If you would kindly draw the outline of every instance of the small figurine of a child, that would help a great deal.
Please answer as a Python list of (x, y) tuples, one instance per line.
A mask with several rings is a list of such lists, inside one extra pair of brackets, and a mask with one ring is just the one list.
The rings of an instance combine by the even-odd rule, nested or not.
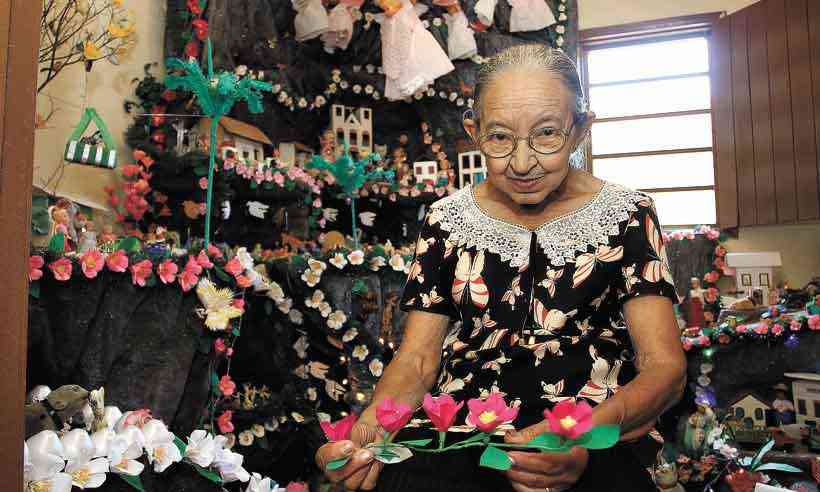
[(83, 229), (80, 233), (80, 239), (78, 249), (79, 253), (81, 254), (94, 249), (97, 249), (97, 234), (94, 223), (89, 221), (85, 225)]

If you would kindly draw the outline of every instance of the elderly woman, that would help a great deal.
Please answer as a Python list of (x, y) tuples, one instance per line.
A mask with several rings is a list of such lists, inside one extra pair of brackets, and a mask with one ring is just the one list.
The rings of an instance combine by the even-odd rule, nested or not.
[[(588, 111), (575, 65), (563, 52), (532, 44), (505, 49), (482, 68), (476, 87), (476, 113), (465, 115), (465, 128), (487, 159), (488, 179), (434, 203), (424, 222), (401, 305), (409, 312), (403, 343), (377, 385), (373, 403), (361, 414), (351, 440), (327, 444), (316, 453), (319, 466), (344, 455), (352, 458), (345, 467), (326, 474), (349, 490), (410, 491), (601, 491), (634, 492), (655, 490), (639, 450), (654, 452), (649, 435), (658, 416), (678, 400), (685, 384), (685, 364), (672, 304), (677, 300), (653, 203), (647, 195), (598, 179), (578, 167), (578, 158), (595, 115)], [(514, 466), (505, 473), (478, 467), (477, 447), (435, 455), (419, 453), (405, 462), (384, 467), (364, 445), (380, 438), (374, 408), (386, 396), (417, 409), (425, 393), (450, 393), (457, 401), (483, 397), (496, 390), (505, 394), (506, 400), (520, 404), (520, 412), (503, 439), (509, 443), (525, 443), (548, 428), (541, 411), (566, 399), (594, 404), (593, 422), (621, 426), (622, 443), (602, 452), (575, 448), (566, 453), (509, 452)], [(414, 433), (413, 429), (405, 429), (399, 439)]]

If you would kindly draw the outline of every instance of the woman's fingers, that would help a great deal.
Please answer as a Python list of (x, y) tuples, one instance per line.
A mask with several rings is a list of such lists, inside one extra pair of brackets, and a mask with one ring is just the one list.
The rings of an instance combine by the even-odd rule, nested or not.
[(361, 490), (367, 491), (375, 489), (378, 482), (379, 475), (384, 465), (383, 463), (376, 461), (372, 463), (372, 464), (365, 479), (362, 483)]
[(350, 463), (344, 468), (352, 467), (352, 473), (348, 475), (344, 481), (344, 487), (346, 491), (356, 491), (361, 489), (362, 485), (372, 466), (373, 460), (373, 452), (367, 449), (359, 449), (353, 456)]
[(511, 483), (522, 485), (532, 488), (543, 490), (553, 484), (556, 480), (552, 477), (544, 474), (535, 473), (516, 468), (512, 468), (506, 471), (506, 474)]
[[(327, 478), (333, 482), (338, 482), (345, 481), (357, 472), (371, 463), (373, 459), (373, 453), (369, 450), (357, 448), (353, 442), (349, 441), (338, 441), (340, 442), (329, 443), (321, 447), (316, 455), (317, 465), (324, 471)], [(326, 467), (331, 461), (345, 457), (349, 458), (348, 463), (343, 467), (337, 470), (327, 470)], [(366, 475), (366, 470), (361, 478), (362, 480)]]
[(515, 469), (547, 475), (557, 475), (565, 471), (567, 467), (567, 461), (561, 453), (514, 452), (507, 453), (514, 463), (513, 469)]

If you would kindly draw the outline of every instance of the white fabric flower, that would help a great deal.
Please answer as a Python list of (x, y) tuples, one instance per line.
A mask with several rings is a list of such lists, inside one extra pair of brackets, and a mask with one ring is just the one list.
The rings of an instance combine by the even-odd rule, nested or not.
[(263, 425), (259, 424), (253, 424), (250, 430), (255, 437), (260, 438), (264, 437), (265, 435), (265, 429)]
[(432, 97), (435, 96), (436, 92), (434, 88), (433, 87), (429, 87), (426, 92), (426, 93), (428, 97)]
[(301, 108), (305, 108), (307, 105), (307, 101), (304, 97), (300, 97), (298, 101), (298, 106)]
[(144, 437), (141, 430), (137, 427), (131, 426), (126, 428), (115, 436), (109, 444), (107, 457), (110, 463), (110, 472), (133, 476), (141, 475), (145, 465), (137, 461), (143, 454), (144, 444)]
[(82, 489), (99, 487), (104, 483), (109, 469), (109, 462), (105, 457), (94, 458), (95, 452), (95, 447), (89, 434), (83, 429), (75, 429), (70, 431), (61, 438), (61, 442), (64, 452), (64, 456), (68, 462), (65, 468), (65, 472), (71, 475), (73, 485)]
[(364, 361), (367, 356), (369, 352), (368, 348), (363, 344), (361, 345), (357, 345), (352, 352), (352, 356), (360, 361)]
[(456, 105), (460, 107), (464, 105), (465, 102), (463, 98), (459, 97), (456, 101)]
[(318, 397), (318, 393), (314, 387), (309, 387), (306, 392), (306, 395), (309, 401), (316, 401)]
[(338, 252), (328, 261), (335, 267), (340, 270), (344, 268), (348, 263), (343, 253)]
[(557, 33), (562, 34), (566, 33), (565, 32), (565, 27), (562, 25), (558, 25), (555, 29)]
[(363, 264), (364, 260), (364, 252), (360, 250), (355, 250), (347, 255), (347, 259), (348, 259), (351, 265), (359, 265)]
[(330, 314), (332, 312), (332, 308), (330, 304), (328, 302), (324, 301), (319, 304), (318, 308), (322, 317), (327, 318)]
[(282, 88), (281, 84), (274, 84), (272, 88), (272, 92), (275, 94), (280, 92)]
[(254, 440), (254, 435), (249, 430), (245, 430), (238, 435), (238, 441), (240, 445), (246, 447), (252, 445)]
[(354, 73), (357, 73), (361, 71), (362, 66), (360, 65), (353, 65), (352, 68)]
[(304, 320), (303, 315), (301, 312), (295, 309), (291, 309), (289, 313), (289, 318), (291, 322), (297, 325), (302, 325)]
[(456, 92), (451, 92), (449, 95), (449, 100), (450, 102), (454, 102), (457, 99), (458, 95)]
[(362, 89), (361, 85), (357, 84), (354, 84), (352, 88), (352, 89), (355, 94), (359, 94), (362, 90)]
[(54, 431), (45, 430), (29, 438), (24, 444), (24, 486), (26, 491), (35, 490), (33, 491), (45, 490), (51, 492), (70, 492), (72, 487), (72, 475), (62, 472), (65, 466), (63, 445)]
[(315, 99), (314, 103), (317, 107), (321, 107), (322, 106), (326, 103), (326, 99), (325, 97), (321, 95), (317, 95)]
[(393, 270), (401, 272), (405, 270), (406, 265), (405, 261), (402, 256), (398, 255), (399, 254), (394, 254), (390, 259), (389, 263)]
[(343, 80), (339, 82), (339, 86), (342, 90), (346, 90), (349, 86), (349, 83), (345, 80)]
[(364, 89), (366, 94), (372, 94), (374, 90), (373, 86), (369, 84), (367, 84)]
[(381, 268), (386, 265), (386, 261), (384, 257), (380, 256), (376, 256), (370, 259), (369, 266), (372, 271), (377, 271)]
[(379, 100), (381, 97), (380, 93), (378, 91), (374, 91), (372, 95), (373, 99), (375, 100)]
[(341, 329), (344, 324), (347, 320), (345, 313), (340, 310), (337, 310), (328, 316), (327, 324), (331, 329), (337, 330)]
[(185, 458), (203, 468), (209, 467), (215, 459), (216, 453), (215, 437), (204, 430), (194, 430), (187, 439), (188, 441), (185, 454)]
[(227, 439), (223, 436), (216, 436), (218, 451), (214, 463), (214, 465), (219, 472), (221, 477), (224, 482), (232, 482), (236, 481), (247, 482), (250, 480), (250, 475), (242, 466), (244, 456), (226, 449)]
[(345, 332), (345, 333), (342, 338), (342, 341), (346, 343), (351, 341), (357, 337), (358, 335), (358, 330), (354, 327), (349, 329)]
[(253, 269), (254, 265), (254, 261), (251, 255), (245, 247), (239, 247), (236, 252), (236, 258), (238, 259), (244, 270), (249, 270)]
[(437, 17), (433, 19), (433, 25), (437, 27), (440, 27), (442, 24), (442, 19)]
[(277, 308), (284, 314), (289, 314), (290, 311), (293, 303), (292, 299), (288, 298), (285, 299), (277, 303)]
[(167, 469), (171, 464), (181, 461), (182, 457), (178, 447), (174, 444), (174, 436), (168, 430), (164, 423), (160, 420), (156, 419), (152, 419), (144, 425), (143, 432), (145, 439), (145, 449), (149, 462), (153, 464), (155, 472), (160, 473)]
[(307, 269), (303, 273), (301, 277), (306, 283), (309, 287), (313, 287), (317, 285), (321, 280), (321, 273), (311, 269)]
[(307, 263), (310, 270), (320, 273), (324, 272), (327, 268), (327, 264), (319, 260), (317, 260), (310, 258)]
[(267, 293), (267, 297), (268, 297), (276, 302), (279, 302), (285, 298), (285, 293), (281, 286), (275, 281), (270, 281), (270, 288)]
[(293, 347), (297, 354), (300, 359), (305, 359), (307, 355), (306, 351), (309, 346), (306, 336), (302, 335), (297, 340), (294, 344)]
[(245, 492), (278, 492), (279, 488), (277, 483), (268, 477), (263, 477), (258, 473), (252, 472), (248, 486)]
[(277, 417), (273, 417), (270, 419), (265, 421), (263, 425), (264, 425), (265, 430), (269, 432), (274, 432), (278, 429), (279, 425), (279, 421), (275, 418)]
[(424, 20), (423, 19), (422, 24), (425, 29), (428, 29), (430, 26), (430, 24), (428, 20)]
[(376, 377), (381, 377), (383, 370), (383, 364), (380, 359), (374, 358), (369, 365), (369, 369), (372, 375)]
[(305, 305), (310, 308), (318, 308), (320, 304), (324, 301), (325, 297), (324, 293), (320, 290), (316, 289), (313, 293), (311, 297), (305, 299)]

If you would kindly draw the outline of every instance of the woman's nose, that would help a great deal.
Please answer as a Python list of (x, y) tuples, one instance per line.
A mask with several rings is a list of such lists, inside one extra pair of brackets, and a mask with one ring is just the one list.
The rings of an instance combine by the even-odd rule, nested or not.
[(521, 175), (523, 176), (529, 174), (533, 167), (538, 165), (538, 161), (526, 140), (520, 140), (516, 148), (511, 157), (511, 170), (517, 175)]

